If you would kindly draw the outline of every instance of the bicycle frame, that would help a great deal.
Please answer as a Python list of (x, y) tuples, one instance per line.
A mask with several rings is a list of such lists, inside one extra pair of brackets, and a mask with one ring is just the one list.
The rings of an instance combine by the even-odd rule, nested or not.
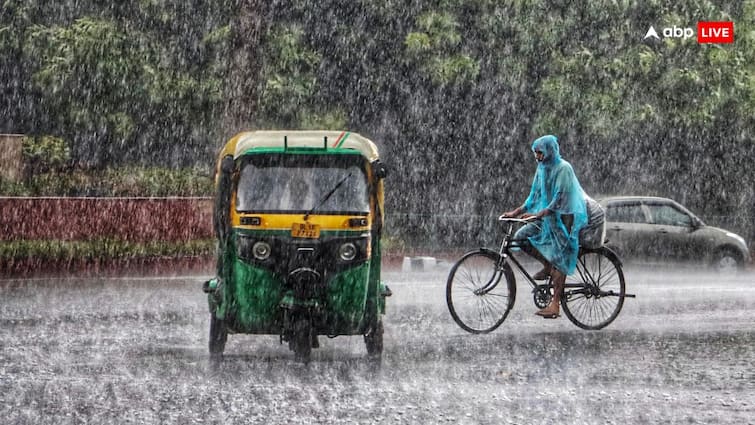
[[(498, 253), (501, 264), (496, 265), (499, 270), (505, 262), (510, 260), (528, 281), (533, 290), (544, 285), (551, 286), (551, 280), (550, 276), (546, 284), (538, 284), (535, 280), (512, 253), (511, 248), (518, 247), (517, 243), (522, 241), (512, 240), (514, 223), (531, 223), (535, 220), (528, 219), (504, 218), (502, 216), (499, 220), (509, 223), (507, 228)], [(595, 285), (587, 286), (581, 283), (572, 283), (564, 282), (564, 295), (583, 293), (587, 295), (614, 296), (619, 295), (611, 291), (602, 291)], [(596, 282), (595, 278), (586, 267), (578, 267), (577, 271), (584, 282)], [(495, 286), (489, 282), (486, 286), (487, 292)], [(625, 294), (624, 297), (635, 298), (634, 294)], [(589, 253), (593, 250), (587, 250)]]
[[(516, 258), (512, 253), (511, 248), (513, 247), (517, 247), (516, 243), (520, 241), (512, 240), (514, 224), (517, 223), (529, 223), (533, 221), (531, 220), (508, 218), (505, 219), (499, 218), (499, 220), (508, 222), (508, 228), (507, 228), (498, 253), (501, 263), (497, 265), (497, 269), (500, 269), (506, 261), (510, 260), (525, 277), (533, 289), (537, 287), (538, 285), (534, 279), (524, 267)], [(550, 278), (547, 283), (550, 284)]]

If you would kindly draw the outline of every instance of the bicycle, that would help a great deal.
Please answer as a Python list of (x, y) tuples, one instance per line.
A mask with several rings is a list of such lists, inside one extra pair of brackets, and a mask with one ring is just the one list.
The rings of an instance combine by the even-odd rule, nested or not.
[[(466, 253), (451, 267), (446, 288), (446, 300), (452, 318), (462, 329), (475, 334), (489, 333), (499, 327), (504, 321), (513, 307), (516, 296), (516, 281), (511, 264), (517, 267), (531, 285), (535, 305), (542, 309), (548, 305), (553, 295), (553, 286), (550, 278), (544, 283), (537, 283), (522, 265), (512, 254), (512, 248), (519, 247), (519, 241), (513, 240), (513, 229), (516, 224), (530, 223), (531, 219), (508, 218), (501, 216), (498, 220), (508, 224), (498, 252), (488, 248), (482, 248)], [(625, 298), (634, 298), (636, 295), (625, 293), (625, 281), (621, 262), (616, 254), (604, 246), (596, 249), (580, 248), (575, 272), (567, 277), (561, 299), (561, 306), (567, 318), (578, 327), (587, 330), (602, 329), (616, 319), (622, 308)]]

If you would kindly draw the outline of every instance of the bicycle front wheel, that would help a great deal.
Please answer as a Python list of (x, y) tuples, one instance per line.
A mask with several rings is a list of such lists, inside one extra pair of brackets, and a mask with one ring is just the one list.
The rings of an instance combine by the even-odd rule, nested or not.
[(590, 330), (596, 330), (601, 329), (611, 323), (618, 315), (622, 308), (625, 297), (625, 282), (621, 264), (618, 258), (610, 249), (604, 247), (596, 250), (582, 250), (579, 254), (575, 272), (567, 277), (561, 303), (565, 314), (571, 322), (583, 329)]
[(505, 320), (514, 303), (516, 292), (515, 282), (513, 273), (507, 262), (503, 261), (497, 253), (489, 250), (479, 250), (465, 254), (452, 268), (448, 278), (446, 290), (446, 299), (450, 314), (456, 323), (463, 329), (471, 333), (479, 334), (493, 331)]

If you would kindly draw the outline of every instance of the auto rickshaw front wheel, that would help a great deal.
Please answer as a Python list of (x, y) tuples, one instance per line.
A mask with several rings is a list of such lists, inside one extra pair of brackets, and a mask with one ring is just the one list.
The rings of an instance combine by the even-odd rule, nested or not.
[(307, 363), (310, 359), (313, 342), (312, 327), (311, 322), (308, 317), (298, 317), (293, 321), (291, 337), (289, 341), (289, 347), (294, 353), (296, 361)]
[(221, 319), (216, 318), (214, 314), (211, 314), (209, 341), (209, 352), (212, 357), (222, 357), (228, 334), (225, 322)]
[(383, 349), (383, 339), (384, 329), (382, 320), (378, 319), (370, 328), (364, 336), (364, 339), (368, 355), (372, 357), (381, 357)]

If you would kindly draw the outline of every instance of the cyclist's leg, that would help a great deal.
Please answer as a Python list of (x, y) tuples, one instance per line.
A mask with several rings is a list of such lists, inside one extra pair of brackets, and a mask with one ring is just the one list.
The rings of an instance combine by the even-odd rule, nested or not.
[(551, 266), (549, 261), (529, 242), (528, 238), (537, 235), (540, 230), (535, 224), (529, 223), (518, 230), (515, 234), (513, 240), (517, 241), (521, 250), (535, 259), (543, 265), (543, 269), (535, 274), (535, 280), (545, 280), (550, 273)]
[(560, 314), (560, 306), (559, 302), (565, 286), (566, 275), (555, 267), (553, 267), (551, 271), (551, 284), (552, 282), (554, 292), (549, 305), (545, 308), (536, 312), (536, 314), (545, 318), (557, 318)]
[[(557, 267), (552, 267), (551, 272), (551, 282), (553, 286), (554, 293), (550, 303), (546, 308), (535, 313), (546, 318), (555, 318), (559, 316), (560, 312), (560, 299), (563, 293), (566, 277), (566, 273), (561, 272)], [(573, 223), (574, 216), (570, 214), (561, 215), (561, 219), (565, 226), (569, 234)]]

